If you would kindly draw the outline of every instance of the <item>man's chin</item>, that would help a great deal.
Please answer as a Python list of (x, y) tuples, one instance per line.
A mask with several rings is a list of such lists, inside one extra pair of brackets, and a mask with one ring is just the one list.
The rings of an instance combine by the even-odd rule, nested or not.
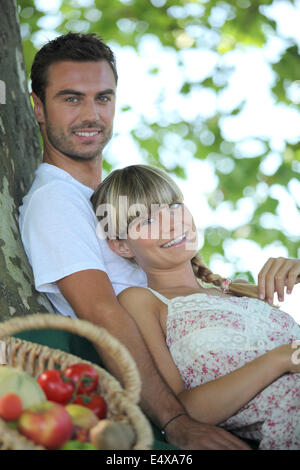
[(101, 151), (99, 151), (99, 152), (91, 154), (76, 154), (64, 153), (65, 156), (75, 161), (91, 161), (95, 159), (101, 155)]

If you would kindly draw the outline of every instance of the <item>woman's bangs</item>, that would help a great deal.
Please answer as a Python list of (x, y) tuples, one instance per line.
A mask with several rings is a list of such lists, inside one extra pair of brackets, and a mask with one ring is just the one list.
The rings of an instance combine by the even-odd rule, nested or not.
[(151, 214), (151, 210), (156, 210), (159, 206), (168, 205), (177, 202), (181, 202), (183, 199), (182, 193), (172, 180), (168, 181), (169, 180), (155, 172), (149, 171), (149, 174), (138, 175), (141, 177), (135, 181), (135, 185), (128, 198), (128, 225), (136, 218), (144, 215)]
[(175, 202), (183, 202), (183, 196), (179, 188), (173, 180), (164, 172), (159, 169), (145, 165), (133, 165), (120, 170), (116, 170), (106, 177), (100, 186), (93, 200), (94, 208), (100, 204), (107, 204), (111, 209), (108, 215), (110, 226), (115, 237), (122, 239), (126, 238), (128, 233), (128, 227), (136, 218), (150, 215), (152, 211), (156, 210), (161, 206), (169, 205)]

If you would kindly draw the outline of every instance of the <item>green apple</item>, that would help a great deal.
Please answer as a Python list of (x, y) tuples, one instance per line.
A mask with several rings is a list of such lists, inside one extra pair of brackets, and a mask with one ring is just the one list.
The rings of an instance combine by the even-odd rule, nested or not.
[(99, 420), (98, 418), (93, 411), (88, 408), (81, 405), (75, 404), (69, 404), (65, 406), (65, 408), (70, 415), (74, 426), (78, 426), (83, 429), (88, 430), (93, 427), (97, 424)]

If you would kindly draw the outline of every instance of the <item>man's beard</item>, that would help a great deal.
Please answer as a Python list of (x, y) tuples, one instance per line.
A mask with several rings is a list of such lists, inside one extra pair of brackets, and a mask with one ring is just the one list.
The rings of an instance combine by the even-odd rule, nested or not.
[[(112, 128), (109, 133), (105, 132), (104, 126), (99, 129), (99, 125), (95, 126), (81, 126), (87, 128), (89, 127), (94, 129), (97, 128), (102, 132), (103, 140), (99, 143), (99, 147), (97, 149), (90, 152), (80, 153), (79, 154), (72, 142), (69, 141), (69, 136), (64, 134), (63, 132), (54, 131), (52, 127), (49, 123), (46, 123), (46, 129), (47, 137), (51, 145), (57, 150), (64, 155), (74, 160), (81, 161), (90, 161), (101, 155), (103, 149), (112, 137)], [(86, 143), (87, 149), (89, 144), (90, 143)]]

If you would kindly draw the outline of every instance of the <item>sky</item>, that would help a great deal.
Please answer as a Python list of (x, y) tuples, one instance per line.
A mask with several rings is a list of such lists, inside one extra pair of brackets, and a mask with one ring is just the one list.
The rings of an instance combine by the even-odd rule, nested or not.
[[(300, 139), (300, 113), (284, 105), (276, 105), (268, 90), (274, 78), (269, 63), (279, 57), (291, 35), (300, 46), (300, 1), (295, 1), (294, 5), (278, 0), (272, 10), (268, 7), (267, 11), (277, 22), (283, 41), (276, 37), (271, 38), (263, 49), (251, 48), (246, 51), (234, 51), (226, 55), (226, 63), (235, 68), (228, 86), (217, 98), (213, 92), (195, 91), (187, 97), (178, 92), (186, 80), (197, 81), (207, 77), (219, 58), (214, 52), (207, 50), (182, 50), (180, 54), (184, 67), (179, 70), (175, 52), (163, 49), (156, 37), (148, 35), (140, 43), (138, 53), (129, 47), (121, 47), (114, 43), (111, 44), (117, 58), (119, 77), (115, 126), (115, 136), (105, 151), (115, 168), (144, 162), (139, 150), (129, 133), (138, 124), (141, 116), (148, 122), (159, 121), (161, 109), (169, 115), (175, 111), (188, 121), (201, 113), (204, 118), (213, 116), (216, 110), (230, 111), (243, 99), (247, 101), (241, 114), (225, 118), (222, 123), (223, 135), (232, 141), (245, 140), (240, 149), (246, 158), (256, 154), (261, 144), (257, 138), (266, 135), (271, 136), (272, 151), (262, 164), (266, 173), (272, 174), (280, 163), (285, 138), (295, 143)], [(193, 157), (193, 148), (186, 147), (179, 152), (180, 138), (173, 133), (167, 139), (167, 149), (159, 155), (167, 167), (185, 161), (186, 180), (175, 178), (185, 196), (185, 201), (194, 216), (200, 237), (200, 248), (204, 228), (214, 225), (221, 225), (227, 228), (235, 228), (250, 221), (254, 210), (253, 199), (245, 196), (234, 211), (226, 200), (214, 211), (208, 206), (207, 195), (217, 187), (218, 181), (211, 163), (207, 161), (198, 160)], [(286, 248), (276, 243), (263, 249), (253, 242), (245, 238), (237, 241), (227, 240), (224, 245), (226, 257), (236, 259), (238, 271), (250, 271), (255, 279), (263, 265), (269, 257), (288, 256)], [(272, 188), (272, 196), (279, 199), (278, 213), (264, 217), (262, 223), (267, 227), (275, 224), (291, 236), (300, 236), (300, 213), (294, 201), (300, 202), (300, 182), (295, 180), (290, 183), (288, 190), (278, 185)], [(42, 29), (33, 39), (38, 48), (46, 41), (57, 35), (55, 28), (60, 22), (56, 12), (61, 0), (36, 0), (36, 5), (49, 14), (48, 19), (43, 19), (40, 25)], [(289, 313), (300, 323), (300, 285), (298, 285), (291, 296), (287, 296), (281, 308)], [(217, 255), (211, 259), (210, 268), (224, 276), (232, 276), (232, 267)], [(291, 95), (295, 103), (300, 103), (300, 80), (291, 86)], [(224, 156), (220, 163), (226, 171), (230, 171), (230, 160)], [(123, 107), (129, 105), (131, 109), (126, 114), (119, 112)], [(148, 73), (154, 66), (159, 70), (154, 76)], [(82, 4), (92, 5), (93, 0), (81, 0)], [(266, 189), (262, 183), (260, 190), (263, 196)], [(201, 67), (194, 67), (195, 62), (201, 63)], [(210, 134), (204, 138), (211, 139)]]

